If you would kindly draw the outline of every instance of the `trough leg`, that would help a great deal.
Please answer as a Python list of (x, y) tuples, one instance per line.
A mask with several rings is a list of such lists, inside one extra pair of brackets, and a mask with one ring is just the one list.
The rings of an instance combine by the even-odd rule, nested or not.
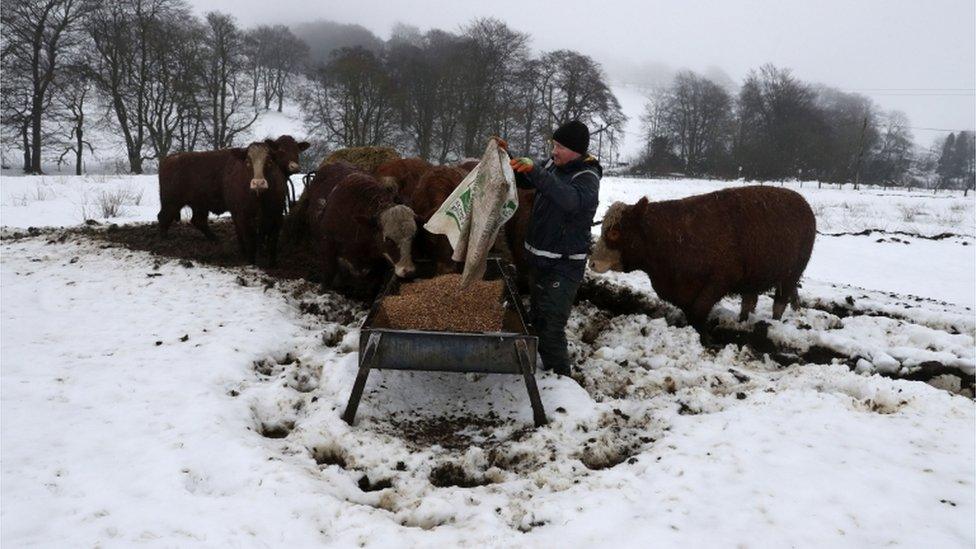
[(343, 415), (343, 420), (352, 426), (358, 407), (373, 361), (380, 338), (381, 334), (377, 333), (371, 333), (363, 354), (360, 364), (359, 370), (347, 406)]
[(515, 344), (519, 362), (520, 368), (524, 378), (533, 411), (534, 421), (536, 427), (545, 426), (548, 422), (543, 407), (541, 399), (533, 373), (530, 369), (530, 365), (527, 348), (526, 344), (524, 340), (517, 340)]

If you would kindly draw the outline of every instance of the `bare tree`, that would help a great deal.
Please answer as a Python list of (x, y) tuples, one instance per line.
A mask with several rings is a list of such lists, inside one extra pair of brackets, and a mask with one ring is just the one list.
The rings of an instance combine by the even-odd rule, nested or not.
[(867, 180), (887, 186), (901, 183), (908, 173), (914, 160), (914, 147), (912, 134), (909, 127), (910, 123), (906, 115), (900, 111), (892, 111), (881, 115), (882, 123), (879, 138), (871, 153), (868, 167)]
[(85, 67), (79, 63), (80, 55), (68, 67), (63, 68), (55, 94), (60, 120), (65, 127), (61, 132), (66, 138), (62, 143), (63, 149), (58, 159), (59, 166), (67, 155), (73, 155), (75, 163), (75, 175), (82, 175), (84, 170), (83, 157), (86, 147), (91, 155), (95, 153), (91, 143), (85, 138), (86, 122), (91, 119), (85, 113), (91, 109), (93, 90), (93, 84)]
[(460, 88), (463, 84), (460, 74), (463, 63), (457, 45), (462, 42), (458, 37), (441, 31), (433, 31), (420, 37), (411, 27), (400, 27), (400, 35), (391, 41), (386, 58), (386, 64), (391, 77), (400, 123), (405, 139), (412, 143), (417, 155), (428, 160), (436, 158), (441, 162), (446, 161), (446, 156), (457, 149), (454, 139), (457, 127), (459, 106), (464, 92)]
[(277, 112), (282, 111), (285, 92), (291, 76), (300, 73), (308, 57), (309, 47), (282, 24), (273, 26), (260, 26), (247, 32), (245, 37), (246, 55), (252, 78), (252, 105), (258, 105), (258, 91), (260, 90), (264, 108), (269, 109), (272, 101), (277, 100)]
[(519, 66), (528, 58), (528, 35), (513, 30), (497, 19), (483, 18), (474, 21), (464, 29), (463, 36), (468, 39), (468, 54), (465, 59), (465, 82), (462, 109), (462, 145), (464, 154), (470, 156), (480, 153), (485, 140), (493, 133), (506, 133), (506, 123), (511, 119), (507, 114), (508, 104), (506, 94), (518, 83), (513, 80)]
[(204, 51), (204, 28), (186, 9), (173, 10), (171, 17), (155, 22), (149, 34), (150, 43), (147, 70), (151, 77), (147, 83), (144, 120), (152, 149), (152, 157), (162, 159), (174, 149), (186, 150), (186, 143), (180, 137), (188, 118), (198, 119), (202, 116), (199, 103), (205, 66), (202, 60)]
[(258, 112), (244, 113), (246, 101), (245, 96), (248, 88), (247, 73), (244, 69), (245, 64), (243, 35), (230, 16), (215, 12), (209, 12), (206, 17), (206, 52), (207, 70), (205, 74), (204, 85), (207, 98), (208, 118), (205, 128), (213, 148), (218, 149), (232, 146), (239, 135), (247, 131), (258, 117)]
[(816, 150), (822, 141), (818, 136), (822, 134), (825, 127), (822, 112), (815, 105), (816, 94), (813, 89), (793, 76), (790, 71), (765, 64), (757, 71), (751, 71), (738, 95), (738, 127), (736, 139), (736, 158), (746, 176), (762, 179), (779, 179), (797, 176), (800, 170), (810, 171), (809, 160), (816, 156)]
[(149, 122), (154, 101), (150, 96), (155, 94), (157, 99), (161, 90), (156, 79), (160, 76), (153, 63), (158, 63), (160, 56), (154, 49), (166, 45), (159, 35), (166, 21), (177, 20), (185, 14), (187, 9), (183, 0), (106, 0), (101, 3), (88, 19), (87, 26), (95, 52), (91, 75), (97, 89), (110, 105), (125, 145), (131, 173), (143, 173), (143, 161), (155, 155), (145, 149), (150, 139)]
[(437, 67), (437, 85), (434, 92), (438, 106), (433, 127), (432, 140), (432, 154), (442, 165), (451, 157), (463, 157), (464, 153), (460, 138), (467, 85), (466, 63), (467, 57), (474, 45), (471, 41), (446, 32), (434, 30), (426, 33), (427, 51), (432, 63)]
[(11, 0), (5, 4), (0, 17), (2, 24), (2, 33), (5, 38), (4, 57), (10, 59), (5, 67), (26, 73), (30, 88), (29, 110), (26, 114), (30, 123), (30, 143), (23, 144), (30, 147), (30, 172), (41, 173), (42, 127), (45, 117), (45, 109), (50, 103), (49, 95), (62, 65), (65, 52), (78, 44), (80, 37), (78, 30), (81, 19), (90, 6), (82, 0)]
[(316, 72), (301, 94), (301, 102), (309, 135), (320, 137), (333, 146), (374, 146), (391, 144), (398, 127), (391, 79), (381, 60), (368, 50), (361, 48), (344, 48), (337, 51), (330, 63)]
[(0, 119), (6, 134), (12, 134), (11, 137), (19, 142), (23, 155), (22, 170), (26, 173), (31, 171), (32, 164), (31, 125), (32, 88), (28, 73), (11, 68), (9, 63), (14, 57), (5, 55), (2, 60), (2, 73), (3, 77), (2, 94), (2, 111)]
[(537, 82), (541, 106), (548, 115), (548, 126), (542, 134), (547, 137), (550, 129), (571, 120), (581, 120), (591, 126), (591, 136), (596, 136), (598, 143), (596, 148), (599, 155), (604, 133), (614, 132), (619, 135), (626, 120), (618, 101), (606, 83), (600, 67), (592, 58), (570, 50), (557, 50), (543, 55), (539, 62), (540, 76)]
[(401, 125), (407, 140), (412, 141), (412, 147), (421, 158), (431, 160), (434, 126), (438, 112), (441, 107), (438, 103), (439, 71), (423, 46), (402, 40), (394, 40), (388, 48), (387, 63), (395, 92), (395, 99)]
[(677, 75), (674, 82), (666, 94), (663, 104), (662, 135), (667, 135), (676, 147), (678, 156), (683, 160), (686, 173), (700, 174), (716, 167), (721, 157), (725, 155), (729, 145), (729, 133), (731, 129), (731, 98), (725, 90), (716, 84), (689, 71), (684, 71)]

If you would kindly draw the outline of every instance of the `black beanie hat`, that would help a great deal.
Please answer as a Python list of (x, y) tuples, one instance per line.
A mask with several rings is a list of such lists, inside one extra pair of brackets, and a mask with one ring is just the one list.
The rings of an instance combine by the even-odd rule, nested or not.
[(588, 149), (590, 135), (587, 126), (578, 120), (574, 120), (560, 126), (553, 134), (553, 140), (567, 148), (584, 156)]

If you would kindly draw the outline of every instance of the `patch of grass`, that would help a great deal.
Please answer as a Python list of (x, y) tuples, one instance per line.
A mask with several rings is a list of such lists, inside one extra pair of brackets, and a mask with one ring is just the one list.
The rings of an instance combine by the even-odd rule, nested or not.
[(916, 204), (899, 204), (898, 209), (901, 215), (902, 220), (906, 222), (914, 222), (918, 216), (928, 215), (923, 206)]
[(120, 187), (113, 190), (105, 190), (99, 191), (96, 200), (96, 204), (103, 218), (122, 217), (126, 212), (126, 206), (139, 206), (144, 192), (140, 189), (134, 189), (130, 187)]

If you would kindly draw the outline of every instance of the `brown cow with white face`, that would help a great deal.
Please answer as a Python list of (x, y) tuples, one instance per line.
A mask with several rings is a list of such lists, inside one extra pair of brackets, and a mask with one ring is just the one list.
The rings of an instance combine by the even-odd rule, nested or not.
[(727, 189), (679, 200), (649, 202), (645, 197), (632, 206), (617, 202), (609, 208), (603, 220), (601, 235), (590, 258), (590, 266), (595, 272), (643, 270), (647, 274), (656, 293), (682, 310), (690, 323), (707, 340), (706, 321), (713, 307), (725, 294), (743, 295), (740, 319), (745, 320), (755, 307), (758, 294), (775, 288), (773, 318), (780, 319), (788, 303), (798, 306), (797, 286), (810, 257), (816, 234), (816, 221), (811, 208), (802, 196), (788, 189), (758, 186)]
[(256, 254), (259, 243), (264, 243), (267, 248), (269, 266), (276, 266), (278, 236), (280, 231), (287, 194), (287, 173), (283, 167), (289, 164), (288, 152), (279, 150), (275, 141), (252, 142), (246, 149), (235, 150), (225, 167), (222, 183), (224, 202), (231, 213), (242, 254), (251, 264), (256, 264)]
[(323, 284), (329, 288), (374, 291), (391, 266), (397, 277), (406, 278), (413, 276), (416, 270), (412, 255), (412, 243), (417, 231), (417, 224), (413, 210), (401, 203), (395, 191), (366, 173), (354, 172), (347, 175), (333, 187), (314, 217), (309, 220), (313, 236), (318, 243), (323, 270)]

